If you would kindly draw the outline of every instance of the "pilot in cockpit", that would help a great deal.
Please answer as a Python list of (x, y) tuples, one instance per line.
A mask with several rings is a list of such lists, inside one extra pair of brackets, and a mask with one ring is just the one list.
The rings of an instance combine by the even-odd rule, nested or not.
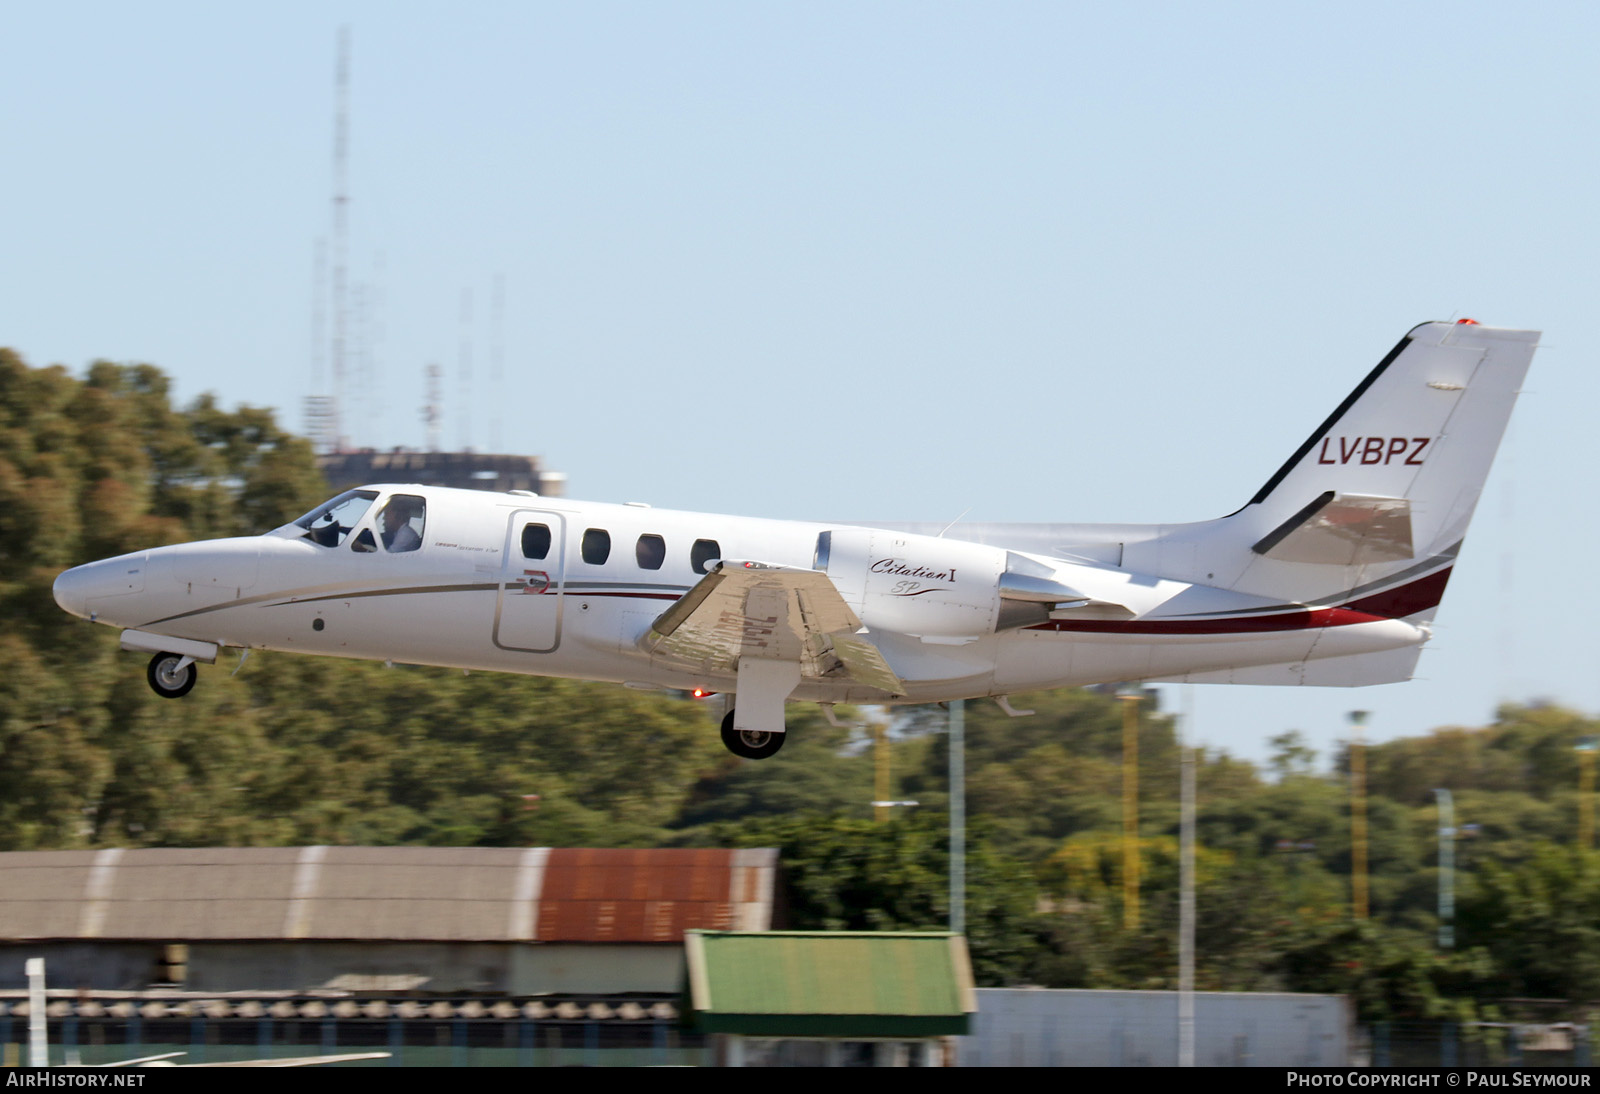
[(420, 525), (423, 514), (423, 500), (419, 497), (404, 495), (395, 495), (386, 505), (379, 517), (382, 544), (389, 553), (399, 553), (417, 550), (421, 545), (421, 537), (413, 522)]

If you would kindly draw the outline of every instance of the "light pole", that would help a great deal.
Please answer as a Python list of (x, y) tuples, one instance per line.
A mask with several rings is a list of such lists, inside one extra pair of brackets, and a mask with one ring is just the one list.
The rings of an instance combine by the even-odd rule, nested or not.
[(1366, 798), (1365, 793), (1365, 764), (1363, 731), (1369, 715), (1368, 711), (1350, 711), (1348, 717), (1355, 731), (1350, 754), (1351, 779), (1352, 899), (1352, 914), (1355, 919), (1364, 921), (1368, 916)]
[(872, 725), (874, 744), (875, 776), (874, 782), (875, 798), (873, 802), (876, 822), (882, 823), (888, 820), (891, 808), (887, 800), (890, 793), (890, 755), (886, 727), (881, 721)]
[(1439, 921), (1438, 943), (1441, 950), (1453, 949), (1454, 939), (1453, 924), (1454, 890), (1453, 884), (1455, 831), (1452, 793), (1447, 789), (1437, 787), (1434, 791), (1437, 801), (1438, 815), (1439, 867), (1438, 913)]
[(47, 1003), (45, 987), (45, 960), (41, 958), (26, 958), (25, 963), (25, 975), (28, 981), (29, 1067), (48, 1067), (47, 1014)]
[(1183, 688), (1183, 715), (1180, 721), (1182, 764), (1180, 795), (1180, 920), (1179, 963), (1179, 1067), (1194, 1067), (1194, 1037), (1195, 1033), (1194, 986), (1195, 898), (1194, 887), (1196, 767), (1194, 745), (1195, 739), (1193, 685), (1186, 683)]
[(1122, 769), (1124, 916), (1124, 929), (1137, 930), (1140, 920), (1140, 868), (1138, 838), (1138, 753), (1139, 703), (1143, 694), (1131, 685), (1118, 693), (1123, 704)]
[(948, 712), (949, 749), (948, 764), (950, 837), (949, 858), (949, 903), (950, 929), (953, 934), (963, 934), (965, 929), (965, 800), (964, 777), (964, 700), (954, 700), (949, 703)]
[(1579, 739), (1575, 747), (1578, 754), (1580, 769), (1579, 808), (1579, 846), (1585, 850), (1591, 849), (1593, 845), (1595, 762), (1597, 747), (1600, 747), (1600, 739), (1592, 735), (1587, 735)]

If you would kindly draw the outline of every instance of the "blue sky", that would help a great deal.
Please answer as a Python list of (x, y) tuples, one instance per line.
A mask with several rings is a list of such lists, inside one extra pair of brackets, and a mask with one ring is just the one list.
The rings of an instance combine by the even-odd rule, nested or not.
[[(1363, 691), (1196, 688), (1199, 737), (1258, 760), (1270, 735), (1298, 727), (1327, 753), (1352, 708), (1372, 709), (1375, 739), (1488, 720), (1498, 701), (1546, 698), (1590, 711), (1600, 704), (1592, 633), (1594, 509), (1584, 485), (1598, 453), (1590, 418), (1600, 384), (1584, 339), (1596, 298), (1596, 8), (1581, 4), (1456, 4), (688, 3), (281, 3), (267, 8), (154, 2), (29, 5), (9, 12), (0, 42), (0, 339), (34, 364), (149, 360), (174, 375), (179, 396), (274, 406), (296, 428), (313, 383), (314, 252), (329, 235), (334, 57), (339, 26), (352, 31), (349, 275), (367, 301), (368, 383), (352, 362), (345, 421), (356, 444), (422, 446), (426, 365), (444, 368), (443, 443), (534, 453), (569, 475), (572, 496), (705, 510), (828, 519), (1175, 521), (1209, 518), (1238, 508), (1407, 328), (1457, 316), (1545, 330), (1545, 339), (1416, 681)], [(505, 285), (499, 339), (490, 320), (495, 282)], [(497, 342), (504, 376), (489, 383)]]

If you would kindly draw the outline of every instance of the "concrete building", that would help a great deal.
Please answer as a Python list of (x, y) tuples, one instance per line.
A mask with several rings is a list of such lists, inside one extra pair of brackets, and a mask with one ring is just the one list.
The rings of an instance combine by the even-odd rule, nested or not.
[[(977, 989), (978, 1009), (968, 1034), (959, 1039), (958, 1059), (961, 1066), (1015, 1066), (1173, 1067), (1178, 1065), (1179, 995), (1171, 991)], [(1354, 1018), (1344, 996), (1283, 993), (1195, 992), (1194, 1061), (1197, 1066), (1344, 1067), (1353, 1065)]]
[(338, 491), (370, 483), (412, 483), (503, 492), (516, 490), (527, 491), (550, 498), (564, 495), (567, 475), (543, 469), (539, 457), (471, 452), (424, 452), (398, 448), (384, 451), (369, 449), (318, 455), (317, 465), (333, 490)]

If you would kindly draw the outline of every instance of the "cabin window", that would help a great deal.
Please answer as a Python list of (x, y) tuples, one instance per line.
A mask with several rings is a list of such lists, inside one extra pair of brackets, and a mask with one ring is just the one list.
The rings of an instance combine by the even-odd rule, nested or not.
[(391, 497), (379, 514), (377, 522), (379, 537), (385, 550), (390, 553), (405, 553), (418, 550), (423, 542), (426, 502), (421, 496), (397, 494)]
[(524, 526), (521, 536), (521, 545), (522, 553), (525, 558), (542, 560), (548, 556), (552, 541), (551, 529), (543, 523), (531, 523)]
[(694, 542), (691, 552), (691, 564), (694, 572), (700, 574), (707, 574), (708, 563), (721, 559), (721, 550), (717, 540), (699, 539)]
[(350, 490), (327, 502), (292, 523), (306, 530), (303, 537), (322, 547), (339, 547), (359, 523), (378, 495), (375, 490)]
[(589, 528), (584, 533), (581, 545), (581, 556), (584, 562), (593, 565), (605, 564), (609, 556), (611, 545), (609, 532), (603, 529)]
[(666, 551), (665, 540), (658, 534), (643, 534), (638, 539), (636, 545), (636, 558), (639, 568), (647, 570), (659, 570), (664, 563)]

